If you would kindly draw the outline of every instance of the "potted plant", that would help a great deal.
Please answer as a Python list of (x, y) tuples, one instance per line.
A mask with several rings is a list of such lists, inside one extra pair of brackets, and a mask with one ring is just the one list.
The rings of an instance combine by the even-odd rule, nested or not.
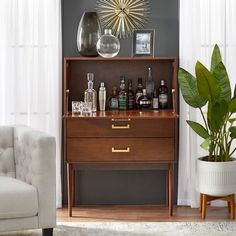
[[(223, 63), (218, 45), (215, 45), (211, 58), (211, 67), (209, 71), (201, 62), (197, 61), (195, 67), (196, 77), (191, 74), (182, 68), (179, 68), (178, 79), (181, 92), (186, 103), (192, 107), (198, 109), (202, 118), (202, 124), (195, 121), (187, 120), (188, 125), (202, 138), (204, 139), (201, 145), (201, 147), (208, 151), (208, 156), (198, 158), (197, 163), (197, 179), (198, 185), (197, 187), (200, 193), (216, 196), (224, 196), (230, 194), (236, 193), (236, 161), (233, 155), (236, 150), (234, 139), (236, 139), (236, 127), (234, 124), (236, 120), (235, 114), (236, 112), (236, 87), (235, 85), (233, 95), (231, 95), (231, 87), (226, 68)], [(206, 110), (206, 112), (202, 111), (204, 106)]]

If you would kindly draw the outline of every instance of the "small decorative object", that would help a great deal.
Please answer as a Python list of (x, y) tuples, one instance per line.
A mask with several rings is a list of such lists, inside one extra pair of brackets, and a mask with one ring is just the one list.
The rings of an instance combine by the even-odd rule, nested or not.
[(81, 111), (81, 109), (80, 102), (78, 101), (72, 101), (72, 116), (76, 116), (80, 115)]
[(154, 56), (154, 44), (155, 30), (153, 29), (148, 29), (144, 30), (134, 30), (133, 33), (133, 43), (132, 52), (133, 56)]
[(112, 28), (113, 32), (117, 37), (124, 38), (132, 35), (132, 31), (135, 29), (142, 29), (147, 22), (150, 8), (148, 0), (115, 0), (117, 1), (111, 0), (97, 0), (97, 6), (96, 8), (103, 27), (104, 28)]
[(111, 29), (105, 29), (104, 31), (104, 35), (101, 36), (97, 43), (96, 47), (99, 54), (101, 56), (105, 58), (108, 58), (115, 57), (118, 53), (120, 49), (120, 43), (117, 37), (115, 37), (112, 33)]
[(106, 107), (106, 89), (104, 85), (104, 82), (101, 82), (99, 90), (99, 97), (98, 95), (99, 99), (99, 110), (101, 111), (105, 111)]
[(81, 18), (78, 29), (77, 34), (77, 45), (79, 53), (83, 56), (93, 57), (98, 56), (97, 50), (96, 49), (96, 45), (98, 40), (101, 36), (101, 25), (98, 16), (96, 12), (84, 12)]

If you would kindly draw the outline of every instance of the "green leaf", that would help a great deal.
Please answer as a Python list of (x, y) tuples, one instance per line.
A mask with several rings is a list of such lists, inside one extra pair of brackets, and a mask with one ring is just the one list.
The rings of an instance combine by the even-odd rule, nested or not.
[(208, 136), (208, 138), (204, 140), (202, 144), (200, 145), (204, 150), (208, 151), (209, 149), (210, 143), (210, 139)]
[(230, 133), (230, 137), (233, 139), (235, 139), (236, 137), (236, 126), (233, 126), (229, 128)]
[(197, 84), (199, 93), (203, 98), (213, 102), (213, 103), (219, 98), (220, 94), (221, 93), (220, 88), (215, 78), (209, 71), (205, 66), (198, 61), (196, 64), (195, 69), (196, 70)]
[(236, 112), (236, 98), (234, 98), (230, 101), (229, 106), (229, 112), (234, 113)]
[(228, 76), (227, 71), (223, 63), (221, 61), (215, 68), (213, 72), (213, 74), (216, 79), (219, 86), (221, 90), (221, 94), (220, 95), (219, 100), (224, 100), (228, 102), (230, 101), (231, 97), (231, 91), (230, 82)]
[(178, 79), (180, 88), (184, 99), (187, 104), (195, 108), (199, 108), (203, 107), (206, 103), (206, 100), (201, 97), (198, 91), (196, 78), (188, 72), (182, 68), (180, 68), (178, 74)]
[(208, 112), (207, 117), (209, 128), (212, 132), (215, 132), (219, 130), (225, 122), (225, 118), (228, 111), (228, 106), (226, 102), (226, 101), (222, 100), (224, 101), (217, 102), (213, 104), (210, 101), (208, 104)]
[(229, 121), (231, 124), (235, 122), (236, 120), (236, 118), (232, 118), (230, 119), (229, 120)]
[(213, 72), (218, 64), (222, 61), (220, 50), (217, 44), (214, 46), (214, 47), (211, 59), (211, 72)]
[(205, 139), (209, 137), (208, 131), (200, 124), (196, 122), (188, 120), (187, 121), (188, 125), (201, 137)]

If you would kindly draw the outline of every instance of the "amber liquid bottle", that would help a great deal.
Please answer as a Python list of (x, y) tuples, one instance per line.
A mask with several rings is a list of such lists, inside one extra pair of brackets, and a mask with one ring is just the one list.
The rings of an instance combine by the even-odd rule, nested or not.
[(138, 103), (139, 101), (139, 105), (141, 109), (145, 109), (150, 107), (151, 105), (151, 101), (149, 97), (147, 95), (146, 89), (143, 89), (143, 95), (140, 97)]
[(120, 78), (120, 91), (118, 96), (119, 110), (126, 110), (127, 108), (128, 99), (127, 98), (127, 93), (125, 87), (125, 78), (126, 77), (122, 76)]
[(128, 80), (128, 109), (134, 109), (135, 107), (135, 100), (134, 93), (132, 89), (132, 80)]

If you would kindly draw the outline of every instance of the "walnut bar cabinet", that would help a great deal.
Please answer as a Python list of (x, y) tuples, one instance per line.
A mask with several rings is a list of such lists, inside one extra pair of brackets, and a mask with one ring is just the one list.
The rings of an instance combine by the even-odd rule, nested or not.
[[(63, 122), (64, 130), (64, 158), (67, 164), (68, 196), (68, 208), (69, 216), (72, 216), (72, 208), (74, 200), (74, 172), (78, 169), (94, 169), (98, 170), (115, 169), (165, 169), (167, 178), (167, 203), (169, 207), (169, 215), (173, 215), (173, 174), (174, 164), (177, 158), (178, 129), (177, 96), (178, 98), (177, 77), (177, 65), (176, 58), (172, 57), (151, 58), (149, 57), (118, 57), (110, 59), (100, 58), (68, 57), (64, 59), (64, 96)], [(161, 79), (164, 79), (169, 90), (168, 105), (168, 109), (155, 111), (151, 110), (137, 110), (115, 111), (107, 110), (104, 112), (97, 112), (91, 116), (81, 116), (73, 117), (71, 113), (71, 102), (76, 101), (83, 100), (84, 92), (87, 87), (86, 73), (91, 72), (95, 75), (94, 87), (97, 91), (100, 81), (104, 82), (107, 89), (107, 93), (110, 94), (113, 84), (119, 85), (119, 78), (122, 74), (133, 81), (133, 88), (137, 88), (137, 83), (138, 77), (142, 77), (144, 83), (147, 76), (147, 68), (152, 67), (153, 80), (158, 87)]]

